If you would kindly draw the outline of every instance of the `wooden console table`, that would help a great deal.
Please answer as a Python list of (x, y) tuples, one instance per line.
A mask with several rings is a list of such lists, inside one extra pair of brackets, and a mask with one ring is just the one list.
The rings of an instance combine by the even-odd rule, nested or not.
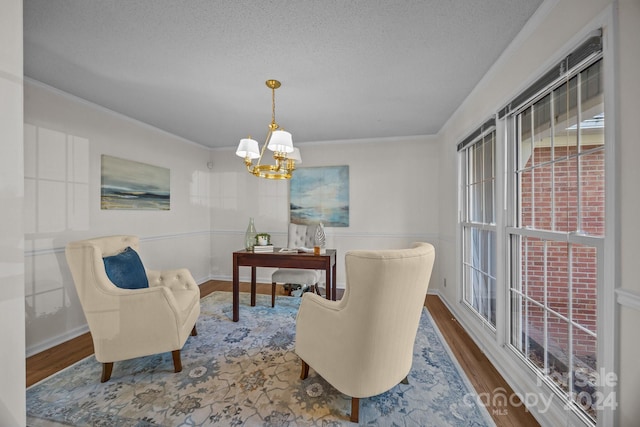
[(233, 322), (239, 321), (239, 267), (244, 266), (251, 267), (251, 306), (255, 306), (256, 302), (256, 267), (292, 268), (324, 270), (326, 274), (326, 298), (332, 300), (336, 299), (336, 249), (326, 249), (326, 253), (321, 255), (315, 255), (311, 253), (291, 253), (279, 252), (280, 248), (274, 248), (274, 252), (262, 253), (255, 253), (251, 251), (241, 250), (233, 252)]

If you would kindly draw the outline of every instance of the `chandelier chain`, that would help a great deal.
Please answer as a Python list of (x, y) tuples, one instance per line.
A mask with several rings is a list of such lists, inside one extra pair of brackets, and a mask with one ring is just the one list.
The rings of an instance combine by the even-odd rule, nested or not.
[(277, 129), (277, 124), (275, 120), (275, 87), (272, 87), (272, 125), (276, 125), (273, 128), (273, 130)]

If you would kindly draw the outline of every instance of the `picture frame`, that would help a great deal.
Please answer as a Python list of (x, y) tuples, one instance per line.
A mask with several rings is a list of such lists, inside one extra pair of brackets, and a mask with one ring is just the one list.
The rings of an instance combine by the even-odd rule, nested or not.
[(101, 155), (101, 209), (106, 210), (170, 210), (170, 169), (111, 156)]
[(290, 181), (290, 222), (300, 224), (314, 224), (321, 223), (326, 227), (349, 227), (349, 165), (339, 166), (309, 167), (296, 169)]

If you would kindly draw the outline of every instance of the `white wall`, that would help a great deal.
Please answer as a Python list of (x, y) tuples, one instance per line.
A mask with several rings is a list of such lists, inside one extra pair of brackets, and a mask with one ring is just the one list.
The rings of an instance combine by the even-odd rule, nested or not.
[[(602, 337), (617, 343), (615, 352), (618, 356), (618, 409), (613, 413), (621, 426), (637, 425), (640, 414), (640, 407), (637, 403), (640, 392), (640, 343), (636, 334), (640, 323), (640, 285), (636, 269), (640, 231), (637, 226), (637, 217), (640, 206), (640, 194), (637, 189), (640, 173), (637, 162), (640, 157), (638, 118), (640, 114), (640, 92), (638, 82), (638, 71), (640, 67), (640, 3), (636, 0), (602, 0), (585, 2), (581, 0), (547, 0), (531, 20), (454, 115), (440, 133), (441, 189), (439, 195), (441, 244), (439, 261), (440, 275), (453, 284), (441, 289), (442, 295), (453, 312), (517, 392), (526, 393), (536, 381), (532, 377), (527, 384), (520, 381), (526, 375), (521, 368), (510, 363), (504, 348), (500, 347), (492, 336), (481, 329), (459, 302), (462, 297), (459, 284), (456, 240), (457, 222), (457, 163), (456, 144), (538, 77), (582, 40), (588, 31), (604, 26), (605, 39), (609, 41), (606, 53), (609, 59), (619, 57), (614, 66), (615, 90), (607, 93), (608, 105), (616, 110), (617, 118), (607, 123), (617, 136), (614, 148), (608, 153), (616, 153), (615, 168), (618, 180), (616, 194), (607, 194), (615, 198), (617, 215), (612, 214), (607, 218), (618, 227), (610, 233), (615, 236), (615, 254), (611, 268), (619, 271), (616, 286), (629, 291), (619, 298), (625, 305), (614, 307), (621, 324), (614, 337)], [(535, 415), (546, 424), (562, 425), (574, 423), (566, 411), (561, 410)]]
[(0, 337), (2, 337), (2, 348), (0, 358), (0, 426), (26, 426), (26, 404), (24, 391), (25, 379), (25, 329), (22, 321), (24, 313), (24, 275), (23, 252), (24, 241), (22, 229), (23, 219), (22, 213), (23, 195), (23, 154), (22, 141), (23, 119), (23, 83), (22, 0), (3, 1), (0, 17), (0, 96), (0, 202), (0, 214)]
[[(432, 137), (407, 138), (311, 143), (299, 144), (303, 159), (302, 167), (349, 165), (350, 186), (350, 227), (326, 227), (327, 246), (338, 250), (337, 287), (344, 287), (344, 255), (347, 250), (366, 248), (396, 248), (405, 247), (415, 241), (430, 241), (438, 248), (438, 191), (440, 178), (438, 141)], [(259, 179), (247, 173), (242, 159), (235, 157), (235, 149), (215, 149), (213, 153), (214, 165), (212, 175), (212, 218), (214, 238), (213, 257), (213, 273), (216, 278), (230, 280), (232, 273), (232, 258), (229, 248), (242, 249), (244, 233), (250, 217), (254, 217), (257, 231), (270, 233), (276, 245), (286, 246), (286, 232), (289, 219), (288, 202), (288, 182)], [(258, 281), (269, 283), (272, 269), (257, 269)], [(436, 268), (432, 277), (430, 290), (437, 289), (439, 279)], [(240, 280), (248, 280), (250, 276), (249, 268), (240, 270)]]
[[(24, 134), (25, 240), (24, 257), (26, 276), (24, 281), (26, 302), (26, 346), (28, 356), (88, 330), (64, 256), (64, 246), (70, 241), (112, 234), (133, 234), (141, 237), (141, 256), (147, 268), (154, 269), (188, 267), (199, 284), (210, 277), (210, 243), (209, 170), (207, 166), (210, 150), (33, 81), (26, 81), (24, 89)], [(101, 158), (103, 154), (159, 166), (170, 169), (171, 207), (168, 211), (100, 210)]]
[(640, 241), (640, 228), (637, 224), (640, 210), (640, 192), (637, 187), (640, 180), (640, 168), (638, 164), (640, 157), (640, 128), (638, 120), (640, 116), (640, 85), (638, 80), (640, 73), (640, 0), (622, 0), (618, 2), (619, 11), (617, 15), (619, 24), (618, 41), (619, 58), (617, 75), (619, 91), (618, 95), (619, 133), (617, 166), (619, 177), (618, 202), (619, 216), (618, 233), (619, 243), (619, 287), (631, 295), (620, 308), (620, 326), (618, 354), (620, 355), (619, 370), (619, 383), (620, 425), (625, 426), (637, 425), (640, 418), (640, 407), (638, 403), (640, 395), (640, 341), (638, 337), (638, 328), (640, 324), (640, 281), (638, 277), (638, 245)]

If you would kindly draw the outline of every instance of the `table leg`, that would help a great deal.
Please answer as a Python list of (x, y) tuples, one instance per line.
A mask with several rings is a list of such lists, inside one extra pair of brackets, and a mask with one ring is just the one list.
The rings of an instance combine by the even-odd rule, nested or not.
[(252, 265), (251, 270), (251, 306), (255, 306), (256, 304), (256, 267)]
[(239, 319), (239, 268), (236, 260), (234, 257), (233, 268), (233, 287), (232, 291), (233, 295), (233, 316), (232, 320), (237, 323)]
[(326, 299), (331, 300), (332, 291), (331, 282), (331, 269), (329, 265), (325, 270), (325, 281)]
[(336, 300), (337, 289), (336, 280), (336, 264), (334, 263), (332, 267), (332, 300)]

